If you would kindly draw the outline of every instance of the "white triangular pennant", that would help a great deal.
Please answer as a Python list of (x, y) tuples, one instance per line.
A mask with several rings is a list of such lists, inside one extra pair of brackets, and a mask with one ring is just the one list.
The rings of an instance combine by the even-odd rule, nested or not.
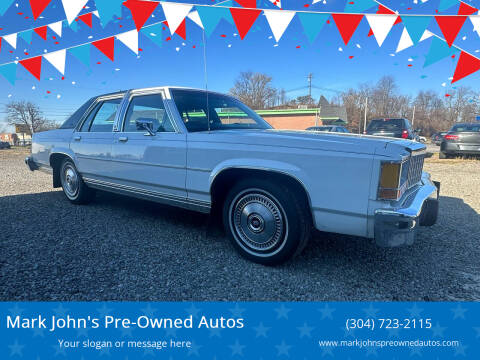
[(62, 31), (63, 23), (64, 22), (60, 21), (48, 25), (49, 28), (53, 31), (59, 36), (61, 37), (62, 35)]
[(188, 4), (161, 2), (162, 7), (171, 33), (173, 35), (179, 26), (185, 18), (189, 13), (193, 6)]
[(62, 50), (56, 51), (51, 53), (45, 54), (42, 56), (51, 64), (64, 76), (65, 70), (66, 52), (66, 48)]
[(94, 10), (96, 11), (93, 11), (93, 16), (94, 14), (97, 18), (101, 18), (100, 17), (98, 10)]
[(406, 29), (407, 28), (404, 28), (399, 42), (396, 51), (397, 53), (401, 51), (414, 45), (412, 40)]
[(422, 36), (420, 40), (420, 42), (425, 40), (433, 36), (434, 36), (433, 33), (427, 30), (426, 29)]
[(266, 10), (263, 11), (266, 17), (272, 32), (274, 36), (277, 43), (281, 38), (286, 29), (295, 15), (294, 11), (267, 10)]
[(199, 16), (198, 11), (193, 11), (188, 14), (188, 18), (189, 18), (194, 22), (200, 27), (203, 29), (204, 27)]
[(474, 32), (475, 30), (480, 37), (480, 15), (473, 15), (469, 17), (473, 25), (474, 29)]
[(138, 55), (138, 32), (136, 29), (117, 35), (116, 34), (116, 38), (122, 42), (124, 44), (130, 49)]
[(61, 0), (67, 19), (68, 23), (71, 24), (89, 0)]
[(369, 24), (373, 32), (379, 46), (381, 46), (388, 35), (391, 29), (397, 18), (397, 14), (367, 14), (366, 17)]
[(15, 49), (16, 49), (17, 45), (17, 33), (13, 33), (15, 34), (11, 34), (3, 36), (3, 39)]
[[(398, 52), (397, 53), (410, 47), (414, 45), (412, 40), (406, 29), (407, 28), (404, 28), (402, 33), (401, 38), (398, 44), (396, 52)], [(433, 36), (434, 36), (434, 34), (428, 30), (425, 30), (420, 40), (420, 42), (425, 40)]]
[[(281, 1), (279, 0), (269, 0), (270, 2), (279, 8), (281, 8)], [(316, 1), (320, 1), (321, 0), (317, 0), (312, 3), (315, 3)]]

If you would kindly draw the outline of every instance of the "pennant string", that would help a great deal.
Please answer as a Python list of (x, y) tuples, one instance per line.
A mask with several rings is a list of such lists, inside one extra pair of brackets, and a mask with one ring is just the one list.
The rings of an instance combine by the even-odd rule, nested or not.
[[(425, 16), (438, 17), (447, 16), (452, 17), (454, 16), (465, 17), (465, 15), (453, 15), (437, 14), (433, 15), (429, 14), (428, 15), (420, 14), (406, 14), (402, 15), (381, 3), (379, 0), (373, 0), (378, 4), (391, 11), (398, 16), (410, 17), (413, 16)], [(184, 5), (189, 5), (197, 7), (215, 7), (219, 8), (232, 9), (231, 6), (224, 6), (220, 5), (230, 0), (225, 0), (214, 5), (178, 3)], [(124, 32), (114, 35), (110, 35), (103, 38), (90, 41), (65, 48), (63, 50), (68, 50), (110, 38), (125, 33)], [(39, 55), (33, 56), (20, 60), (16, 60), (0, 64), (1, 66), (20, 63), (41, 56), (51, 53), (50, 52)], [(292, 10), (296, 13), (321, 14), (327, 14), (331, 16), (332, 12), (298, 10)], [(273, 11), (283, 11), (281, 10), (277, 10), (257, 8), (241, 7), (242, 8), (233, 7), (233, 9), (254, 10), (266, 12), (264, 10)], [(167, 20), (162, 20), (140, 27), (143, 29), (157, 25), (165, 22)], [(480, 60), (480, 58), (465, 50), (456, 45), (452, 45), (452, 46), (469, 55)], [(366, 15), (366, 13), (340, 13), (338, 14), (353, 15)], [(447, 42), (445, 38), (433, 33), (430, 33), (434, 36), (443, 41)], [(16, 34), (34, 30), (36, 28), (24, 30), (14, 34)], [(97, 10), (81, 14), (85, 15), (96, 12)], [(62, 21), (67, 21), (66, 19), (57, 21), (56, 22)], [(150, 1), (159, 3), (161, 1)], [(2, 35), (1, 38), (9, 35)], [(58, 51), (59, 50), (55, 50), (51, 52)]]

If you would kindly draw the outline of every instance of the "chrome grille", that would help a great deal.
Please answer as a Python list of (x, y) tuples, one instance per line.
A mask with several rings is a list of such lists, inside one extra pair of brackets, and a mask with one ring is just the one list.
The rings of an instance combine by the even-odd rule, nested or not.
[(408, 163), (408, 167), (407, 188), (408, 188), (412, 187), (420, 181), (422, 176), (423, 167), (425, 155), (426, 154), (422, 153), (417, 155), (413, 154), (412, 155)]

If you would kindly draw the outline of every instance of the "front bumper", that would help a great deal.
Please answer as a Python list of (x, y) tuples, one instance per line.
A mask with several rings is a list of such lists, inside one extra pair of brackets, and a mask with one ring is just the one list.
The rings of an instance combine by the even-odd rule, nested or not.
[(440, 182), (432, 182), (428, 173), (424, 172), (422, 176), (421, 184), (411, 193), (407, 195), (405, 201), (399, 206), (387, 209), (377, 209), (374, 216), (375, 220), (374, 230), (375, 232), (375, 241), (377, 245), (385, 247), (392, 247), (404, 245), (411, 245), (414, 241), (417, 230), (419, 226), (430, 226), (436, 223), (438, 212)]

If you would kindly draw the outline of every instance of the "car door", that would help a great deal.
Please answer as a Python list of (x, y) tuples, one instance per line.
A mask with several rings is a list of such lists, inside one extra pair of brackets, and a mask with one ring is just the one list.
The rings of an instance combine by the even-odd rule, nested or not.
[[(184, 202), (186, 198), (185, 182), (186, 176), (186, 134), (180, 130), (165, 106), (163, 94), (159, 89), (149, 91), (132, 91), (129, 95), (128, 105), (123, 107), (118, 130), (114, 136), (112, 152), (112, 175), (117, 183), (125, 191), (131, 192), (148, 197), (152, 197), (164, 202)], [(137, 128), (137, 120), (153, 122), (153, 135), (142, 128)]]
[(104, 180), (110, 176), (110, 166), (112, 146), (114, 137), (113, 133), (113, 129), (119, 107), (124, 95), (120, 94), (115, 96), (105, 97), (100, 98), (91, 106), (88, 114), (73, 134), (70, 146), (76, 157), (76, 164), (79, 171), (85, 179)]

